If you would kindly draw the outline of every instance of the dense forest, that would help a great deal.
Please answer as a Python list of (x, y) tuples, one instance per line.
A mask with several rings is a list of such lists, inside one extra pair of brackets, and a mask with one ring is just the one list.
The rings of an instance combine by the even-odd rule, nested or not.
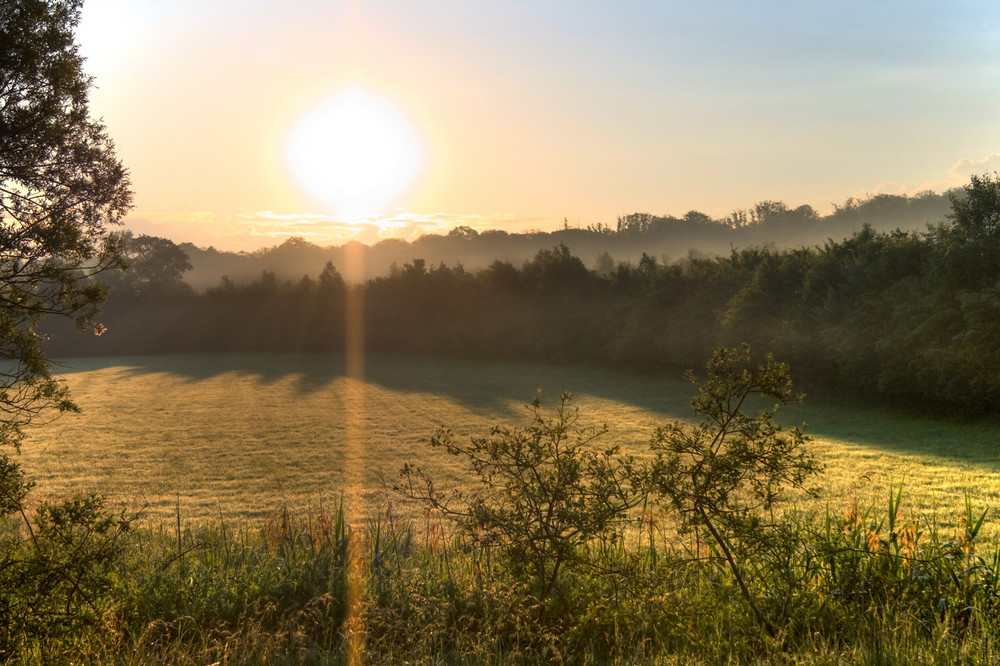
[[(845, 239), (788, 249), (751, 244), (718, 257), (692, 254), (670, 263), (645, 252), (637, 261), (612, 261), (609, 253), (592, 268), (563, 242), (540, 250), (520, 265), (499, 258), (478, 271), (416, 257), (363, 284), (348, 285), (332, 261), (315, 274), (288, 281), (267, 270), (248, 283), (226, 278), (200, 293), (182, 280), (191, 264), (185, 249), (163, 239), (140, 237), (130, 240), (131, 271), (105, 276), (112, 288), (103, 319), (109, 331), (101, 337), (70, 335), (53, 328), (48, 342), (50, 354), (66, 356), (239, 351), (336, 351), (344, 349), (345, 304), (350, 297), (363, 301), (365, 346), (371, 352), (521, 359), (550, 359), (613, 365), (654, 373), (698, 366), (716, 347), (746, 342), (790, 362), (798, 377), (814, 387), (941, 413), (996, 414), (1000, 405), (1000, 317), (1000, 183), (995, 174), (974, 177), (968, 187), (950, 194), (951, 211), (922, 231), (880, 230), (867, 222)], [(604, 232), (609, 239), (653, 237), (675, 224), (651, 217), (624, 217), (618, 230)], [(806, 222), (785, 208), (790, 229)], [(756, 212), (757, 226), (776, 223)], [(917, 208), (933, 197), (905, 200)]]

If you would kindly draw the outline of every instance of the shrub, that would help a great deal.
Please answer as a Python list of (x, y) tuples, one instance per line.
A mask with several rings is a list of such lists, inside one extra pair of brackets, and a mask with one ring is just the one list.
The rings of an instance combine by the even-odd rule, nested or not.
[(586, 569), (591, 563), (585, 547), (596, 540), (608, 544), (622, 538), (621, 526), (629, 511), (645, 499), (648, 470), (615, 447), (596, 449), (594, 441), (607, 432), (607, 428), (580, 428), (578, 410), (571, 407), (572, 395), (564, 392), (552, 416), (545, 415), (537, 398), (530, 407), (530, 423), (521, 429), (495, 425), (488, 436), (471, 438), (469, 444), (458, 443), (450, 432), (444, 429), (429, 443), (465, 460), (476, 483), (471, 489), (440, 490), (429, 473), (408, 464), (399, 472), (403, 480), (393, 488), (407, 497), (425, 502), (453, 521), (462, 540), (478, 549), (487, 564), (493, 551), (499, 556), (503, 566), (519, 580), (527, 583), (529, 594), (537, 604), (537, 618), (544, 618), (559, 591), (571, 596), (571, 590), (559, 590), (559, 583), (567, 570)]
[(3, 454), (0, 458), (0, 603), (0, 659), (11, 659), (36, 644), (44, 650), (46, 645), (97, 623), (110, 594), (119, 557), (127, 546), (127, 538), (134, 517), (124, 510), (112, 512), (105, 509), (103, 498), (97, 495), (80, 496), (58, 503), (43, 502), (35, 510), (31, 518), (24, 504), (32, 484), (24, 480), (19, 466)]
[(768, 617), (752, 592), (746, 576), (752, 568), (760, 577), (778, 574), (784, 587), (794, 586), (787, 564), (796, 550), (799, 530), (773, 512), (788, 487), (800, 488), (820, 467), (804, 448), (805, 436), (798, 428), (784, 429), (772, 421), (777, 406), (750, 416), (744, 413), (753, 397), (761, 396), (778, 400), (782, 404), (800, 399), (793, 391), (788, 367), (768, 355), (762, 364), (752, 364), (749, 346), (736, 349), (718, 349), (707, 364), (708, 380), (699, 385), (691, 406), (704, 419), (694, 427), (675, 421), (657, 430), (650, 443), (657, 456), (653, 465), (654, 487), (678, 514), (684, 530), (702, 531), (726, 561), (745, 601), (766, 633), (776, 635), (775, 621), (787, 618), (787, 608), (780, 609), (781, 618)]

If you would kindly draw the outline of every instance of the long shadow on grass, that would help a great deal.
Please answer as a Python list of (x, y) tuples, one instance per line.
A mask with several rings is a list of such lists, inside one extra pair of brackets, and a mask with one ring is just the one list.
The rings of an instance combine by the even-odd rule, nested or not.
[[(690, 400), (694, 390), (691, 384), (678, 378), (648, 376), (583, 367), (533, 363), (375, 356), (365, 359), (365, 381), (393, 391), (440, 395), (473, 411), (495, 414), (510, 423), (524, 423), (525, 413), (520, 407), (539, 397), (544, 405), (554, 405), (563, 389), (575, 393), (579, 399), (593, 398), (614, 401), (646, 411), (664, 420), (691, 418)], [(819, 438), (835, 439), (889, 452), (918, 454), (1000, 469), (1000, 426), (997, 422), (968, 424), (921, 417), (863, 406), (819, 402), (808, 397), (803, 405), (789, 405), (778, 414), (783, 424), (805, 424), (807, 434)], [(346, 362), (341, 354), (213, 354), (209, 355), (146, 356), (74, 359), (58, 362), (56, 371), (65, 374), (115, 367), (134, 374), (169, 373), (193, 382), (228, 374), (256, 377), (264, 386), (293, 378), (295, 390), (308, 395), (346, 376)]]
[[(538, 396), (544, 404), (555, 404), (563, 390), (570, 391), (581, 398), (590, 397), (616, 401), (670, 418), (684, 418), (690, 415), (689, 404), (694, 388), (682, 380), (551, 364), (378, 356), (365, 359), (364, 381), (395, 391), (439, 395), (473, 410), (502, 414), (511, 411), (522, 417), (524, 412), (510, 407), (528, 404)], [(229, 374), (252, 377), (264, 385), (292, 380), (294, 389), (304, 394), (323, 389), (331, 383), (347, 376), (344, 356), (335, 354), (208, 354), (204, 355), (140, 356), (68, 359), (57, 362), (56, 371), (62, 374), (93, 371), (113, 367), (119, 371), (134, 374), (166, 373), (194, 382)]]

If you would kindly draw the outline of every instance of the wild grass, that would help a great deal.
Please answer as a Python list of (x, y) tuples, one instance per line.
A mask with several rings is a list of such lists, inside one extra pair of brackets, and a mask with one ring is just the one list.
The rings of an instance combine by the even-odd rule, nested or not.
[[(147, 528), (135, 533), (93, 631), (81, 631), (58, 642), (40, 642), (22, 657), (26, 663), (213, 664), (340, 664), (359, 663), (486, 664), (984, 664), (1000, 659), (999, 551), (985, 546), (971, 524), (960, 544), (935, 525), (924, 525), (918, 537), (892, 537), (889, 529), (898, 495), (888, 504), (862, 508), (859, 514), (797, 521), (795, 528), (808, 544), (794, 553), (793, 614), (776, 637), (765, 635), (741, 599), (723, 561), (709, 553), (695, 558), (693, 545), (653, 531), (636, 547), (587, 551), (592, 569), (581, 569), (563, 582), (549, 613), (540, 618), (525, 581), (461, 539), (445, 539), (430, 524), (400, 524), (390, 513), (352, 530), (339, 506), (332, 513), (293, 514), (281, 507), (255, 530), (234, 529), (223, 523), (192, 529)], [(777, 571), (761, 560), (746, 570), (753, 593), (765, 604), (778, 602), (772, 586)], [(352, 605), (351, 585), (361, 590)]]
[(524, 404), (536, 396), (557, 401), (560, 389), (575, 389), (583, 425), (609, 423), (608, 441), (640, 456), (654, 426), (669, 418), (688, 418), (691, 384), (551, 366), (369, 358), (364, 381), (345, 377), (342, 359), (333, 356), (189, 357), (79, 361), (64, 374), (84, 412), (42, 428), (24, 448), (25, 467), (40, 482), (35, 495), (50, 496), (97, 488), (123, 501), (148, 505), (146, 522), (132, 531), (109, 592), (93, 602), (94, 627), (24, 648), (25, 662), (282, 664), (413, 663), (468, 664), (552, 663), (907, 664), (995, 663), (1000, 657), (1000, 555), (995, 535), (996, 426), (933, 421), (847, 406), (809, 405), (786, 410), (784, 420), (808, 423), (816, 454), (826, 465), (819, 499), (799, 501), (779, 518), (790, 540), (780, 559), (761, 557), (741, 563), (751, 595), (765, 612), (783, 619), (775, 636), (762, 631), (718, 552), (695, 535), (681, 535), (656, 511), (640, 511), (617, 539), (582, 545), (577, 562), (540, 605), (527, 580), (483, 544), (450, 532), (440, 518), (385, 496), (378, 475), (417, 459), (444, 484), (467, 482), (458, 461), (435, 456), (426, 439), (447, 424), (457, 439), (485, 432), (493, 423), (524, 423)]

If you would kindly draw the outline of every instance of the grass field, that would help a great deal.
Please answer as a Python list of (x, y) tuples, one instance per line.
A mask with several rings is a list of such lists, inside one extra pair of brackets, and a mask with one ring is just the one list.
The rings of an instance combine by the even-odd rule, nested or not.
[[(356, 518), (385, 507), (379, 470), (392, 477), (404, 462), (418, 461), (449, 481), (462, 480), (454, 461), (430, 451), (425, 442), (443, 425), (462, 437), (485, 432), (493, 423), (521, 424), (526, 420), (523, 405), (539, 396), (544, 404), (555, 405), (562, 390), (574, 391), (584, 422), (610, 425), (608, 440), (641, 455), (655, 425), (669, 419), (689, 417), (693, 386), (685, 381), (550, 365), (382, 357), (366, 359), (364, 382), (346, 376), (344, 358), (336, 355), (196, 355), (63, 360), (58, 367), (82, 410), (31, 432), (21, 457), (41, 496), (96, 489), (136, 507), (145, 506), (151, 521), (174, 521), (179, 503), (182, 520), (190, 524), (221, 518), (236, 522), (255, 521), (284, 504), (296, 510), (335, 506), (343, 493), (348, 513)], [(807, 401), (781, 410), (782, 422), (805, 424), (816, 452), (828, 468), (816, 482), (823, 492), (820, 502), (839, 510), (852, 499), (884, 506), (889, 489), (904, 484), (904, 512), (936, 513), (943, 524), (955, 522), (967, 491), (977, 506), (1000, 506), (1000, 425), (993, 423), (963, 424), (857, 407)], [(416, 509), (396, 506), (394, 510), (414, 518)], [(989, 533), (996, 533), (996, 515), (991, 514)]]

